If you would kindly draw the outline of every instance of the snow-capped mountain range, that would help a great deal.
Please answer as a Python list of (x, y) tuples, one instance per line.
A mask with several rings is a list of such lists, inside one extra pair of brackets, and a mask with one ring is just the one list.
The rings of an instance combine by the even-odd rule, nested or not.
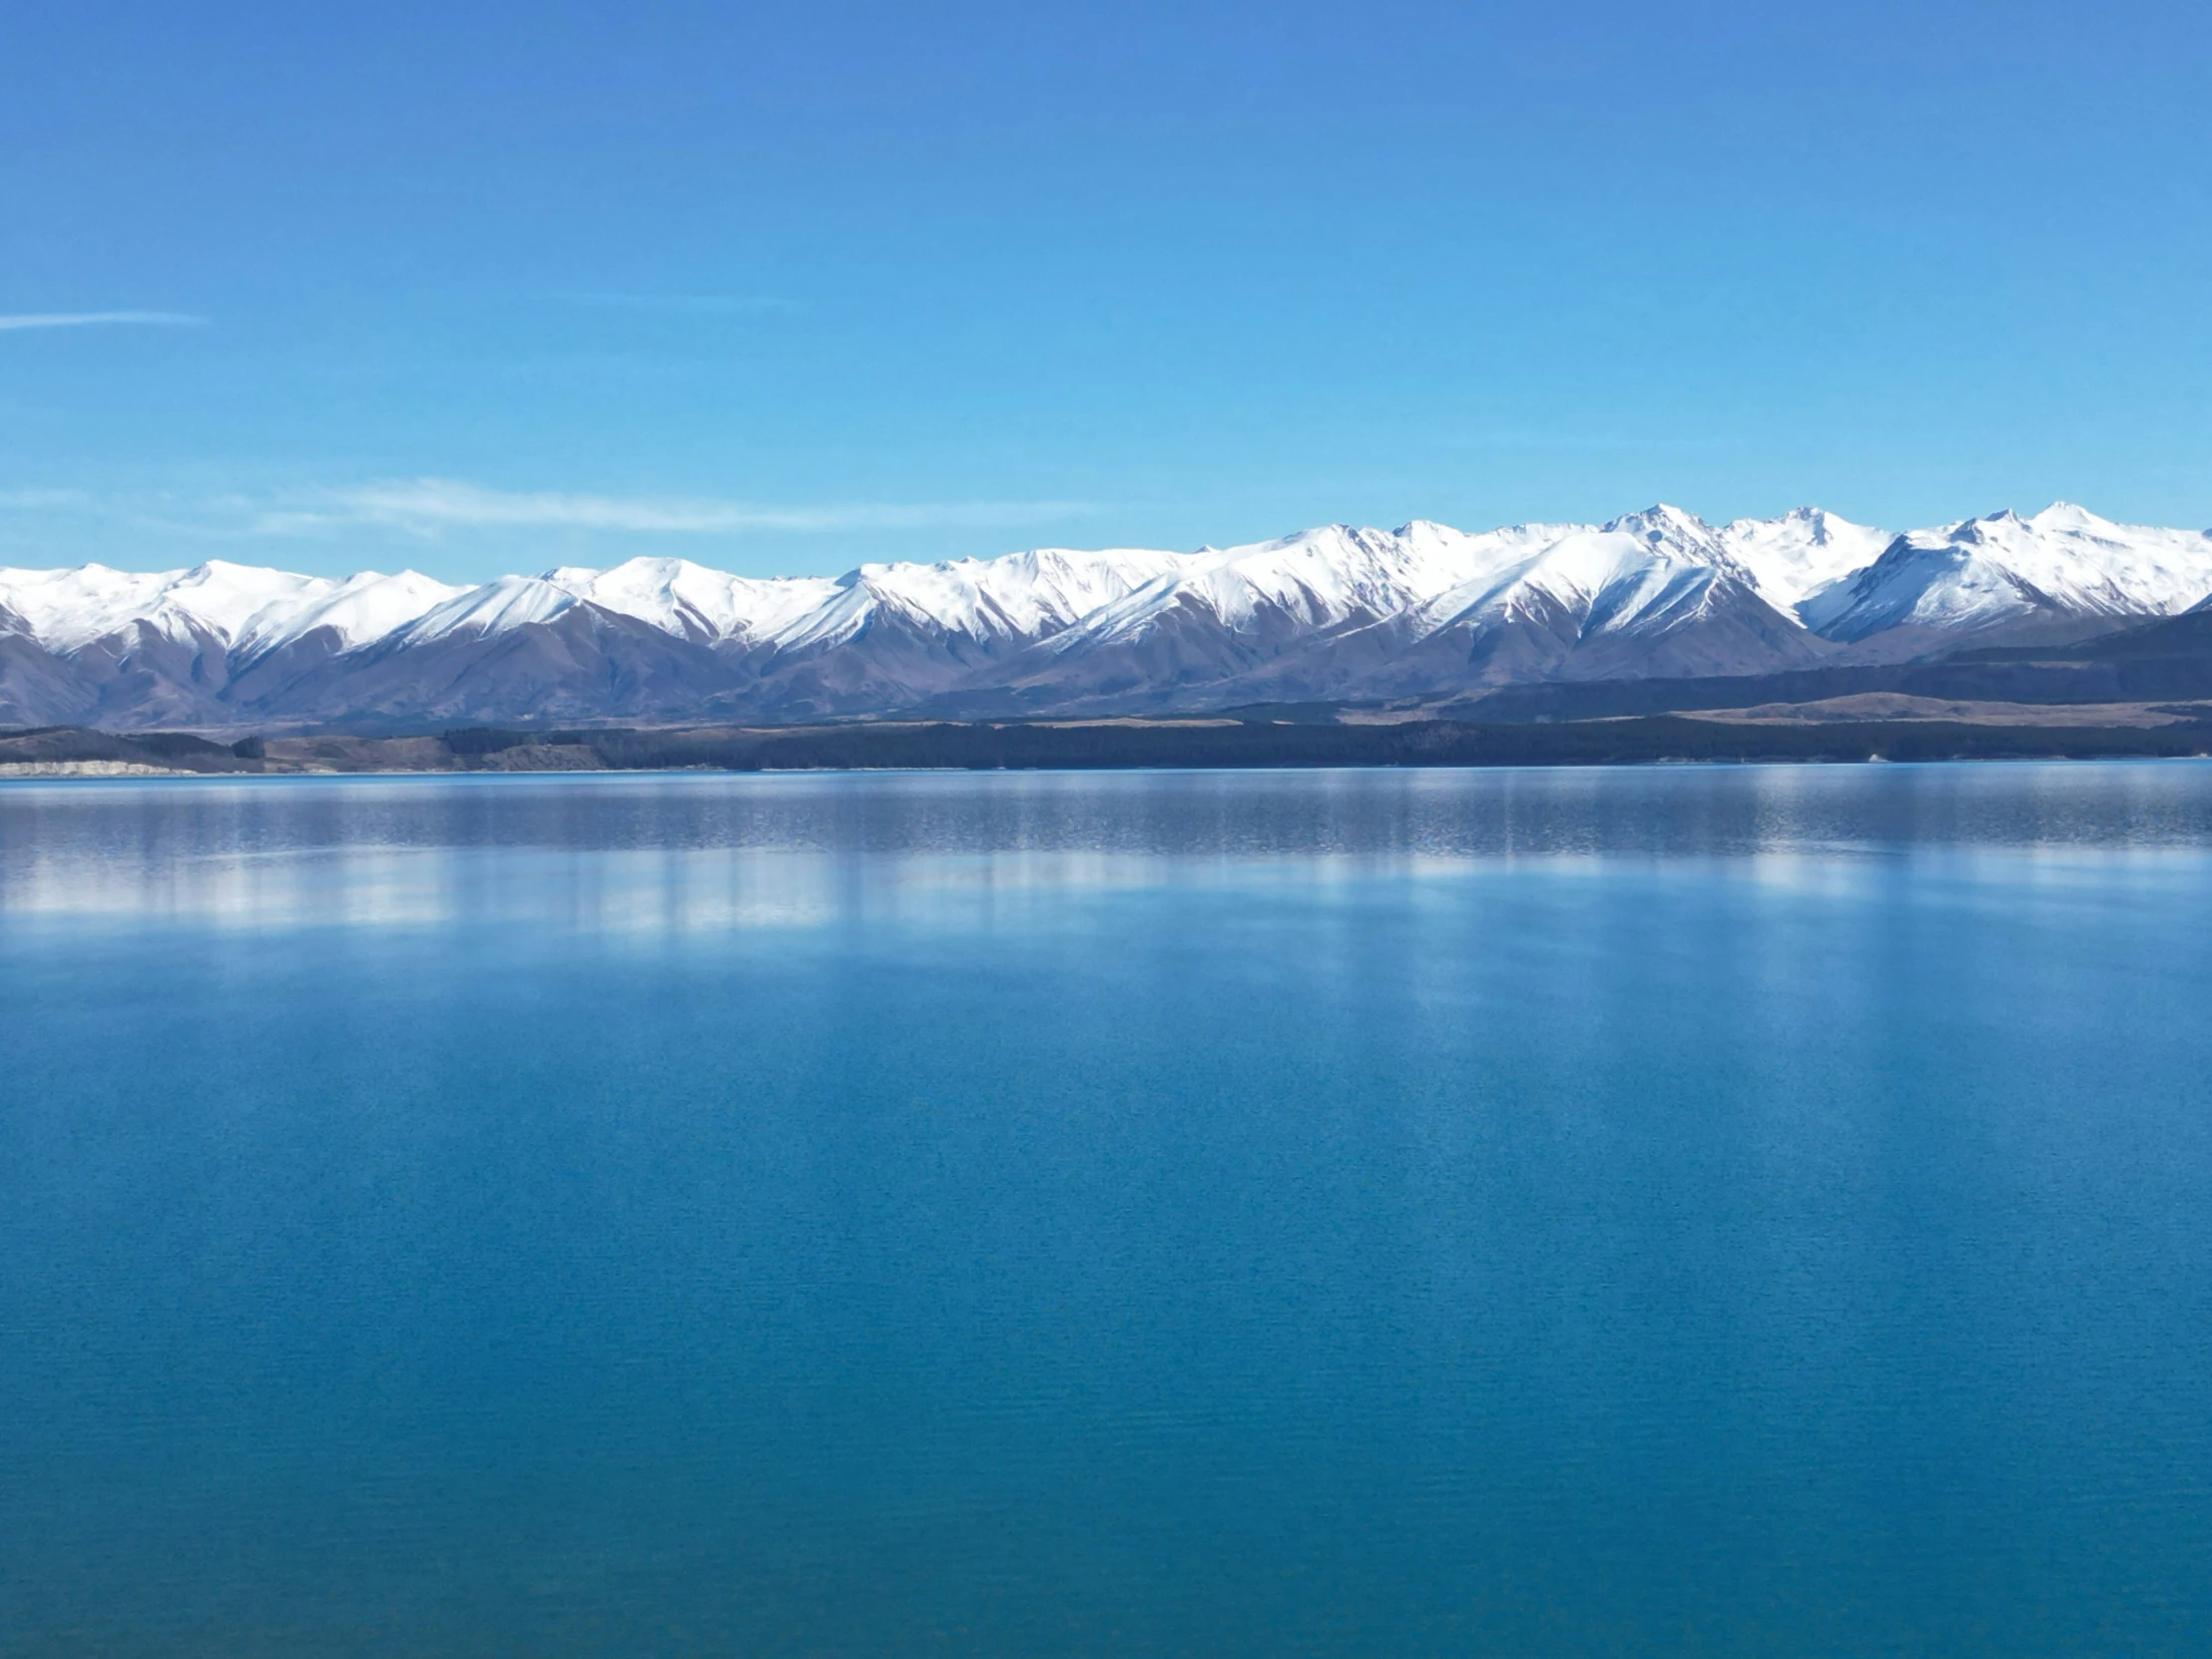
[(2008, 512), (1896, 535), (1813, 509), (1717, 526), (1662, 505), (1599, 525), (1518, 525), (1474, 534), (1420, 521), (1390, 532), (1334, 525), (1259, 544), (1193, 552), (1041, 549), (990, 560), (864, 565), (839, 578), (748, 579), (665, 557), (455, 587), (412, 572), (320, 579), (218, 561), (171, 573), (0, 569), (0, 723), (226, 727), (345, 721), (784, 721), (895, 714), (1149, 714), (1277, 701), (1442, 699), (1522, 681), (1764, 674), (1831, 664), (1906, 662), (1974, 644), (2064, 642), (2202, 606), (2212, 594), (2212, 533), (2117, 525), (2065, 503), (2024, 518)]

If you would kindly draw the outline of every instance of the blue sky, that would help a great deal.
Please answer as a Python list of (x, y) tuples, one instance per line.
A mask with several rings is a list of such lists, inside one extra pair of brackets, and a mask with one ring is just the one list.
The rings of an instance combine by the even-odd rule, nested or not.
[(12, 13), (0, 62), (0, 562), (160, 568), (216, 556), (322, 571), (410, 565), (451, 579), (664, 552), (763, 575), (1057, 545), (1231, 543), (1318, 523), (1599, 518), (1665, 498), (1717, 519), (1812, 502), (1893, 527), (2065, 497), (2128, 520), (2212, 523), (2212, 8), (2171, 5), (111, 5), (80, 3)]

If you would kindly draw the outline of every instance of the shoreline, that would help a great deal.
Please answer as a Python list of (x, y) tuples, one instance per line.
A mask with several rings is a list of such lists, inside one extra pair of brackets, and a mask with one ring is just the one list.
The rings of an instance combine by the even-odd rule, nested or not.
[(0, 779), (709, 772), (1187, 770), (1378, 768), (1489, 768), (1674, 764), (1859, 764), (1897, 762), (2212, 758), (2212, 717), (2200, 707), (2131, 712), (2131, 724), (2087, 725), (2078, 712), (2044, 723), (1927, 719), (1785, 719), (1769, 708), (1728, 717), (1665, 715), (1529, 724), (1418, 721), (1331, 724), (1286, 722), (876, 723), (817, 727), (548, 730), (458, 728), (436, 735), (251, 737), (228, 745), (192, 733), (110, 733), (82, 727), (0, 731)]

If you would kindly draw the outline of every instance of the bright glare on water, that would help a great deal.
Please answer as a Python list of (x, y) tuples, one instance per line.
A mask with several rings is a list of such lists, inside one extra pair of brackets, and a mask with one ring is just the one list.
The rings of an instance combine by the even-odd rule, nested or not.
[(0, 1651), (13, 1656), (1876, 1654), (2204, 1654), (2212, 1621), (2212, 765), (2115, 765), (1409, 773), (499, 778), (0, 785)]

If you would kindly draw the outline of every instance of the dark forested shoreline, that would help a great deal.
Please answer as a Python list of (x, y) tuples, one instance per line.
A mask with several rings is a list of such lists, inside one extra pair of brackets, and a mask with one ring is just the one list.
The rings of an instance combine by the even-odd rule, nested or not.
[(2193, 708), (2171, 710), (2162, 725), (2014, 724), (1927, 719), (1805, 722), (1700, 719), (1669, 715), (1538, 724), (1421, 719), (1380, 724), (1330, 724), (1284, 719), (1093, 722), (874, 723), (774, 728), (527, 730), (461, 728), (438, 733), (285, 735), (224, 743), (187, 733), (113, 734), (71, 727), (0, 731), (0, 768), (137, 768), (230, 775), (343, 772), (946, 769), (957, 770), (1613, 765), (1670, 762), (1751, 763), (2193, 757), (2212, 753), (2212, 719)]

